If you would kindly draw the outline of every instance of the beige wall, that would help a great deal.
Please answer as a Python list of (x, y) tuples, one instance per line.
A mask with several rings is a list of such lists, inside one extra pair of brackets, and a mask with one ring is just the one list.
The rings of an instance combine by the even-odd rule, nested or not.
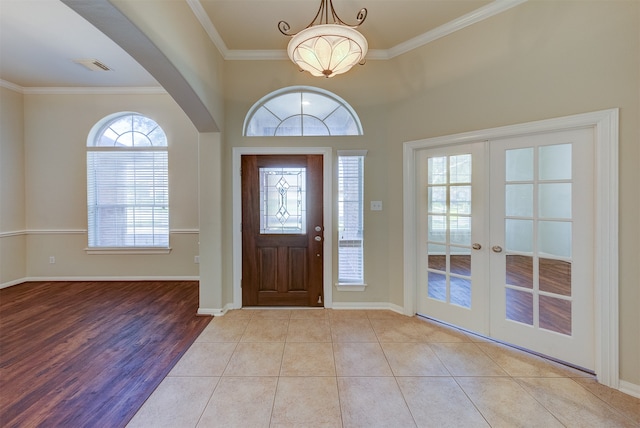
[[(533, 0), (508, 11), (389, 61), (372, 61), (334, 79), (317, 79), (296, 71), (292, 64), (279, 62), (227, 62), (226, 67), (225, 169), (223, 182), (226, 219), (231, 217), (230, 173), (231, 147), (256, 145), (285, 146), (291, 145), (328, 146), (338, 149), (370, 149), (365, 164), (365, 201), (383, 200), (383, 212), (365, 211), (365, 279), (369, 286), (363, 293), (334, 293), (334, 302), (388, 302), (401, 306), (403, 302), (403, 281), (402, 144), (407, 141), (618, 107), (620, 111), (620, 323), (621, 379), (640, 385), (640, 292), (639, 287), (640, 217), (638, 184), (640, 180), (640, 106), (639, 2), (553, 2)], [(271, 91), (290, 85), (312, 85), (332, 91), (347, 100), (362, 118), (365, 137), (249, 139), (240, 135), (244, 116), (253, 103)], [(230, 230), (224, 237), (225, 246), (231, 242)]]
[(26, 276), (25, 193), (25, 156), (23, 143), (24, 115), (24, 104), (22, 94), (0, 86), (0, 285), (13, 283)]
[[(26, 265), (26, 276), (38, 278), (109, 277), (173, 277), (194, 278), (198, 276), (198, 265), (194, 264), (194, 256), (198, 254), (198, 134), (186, 116), (167, 94), (141, 95), (97, 95), (32, 94), (24, 96), (25, 122), (24, 142), (25, 162), (26, 228), (28, 232)], [(169, 255), (87, 255), (84, 251), (87, 245), (86, 174), (86, 144), (89, 131), (103, 117), (121, 111), (136, 111), (153, 119), (163, 127), (169, 142), (170, 245), (173, 249)], [(49, 264), (49, 256), (55, 256), (56, 264)]]

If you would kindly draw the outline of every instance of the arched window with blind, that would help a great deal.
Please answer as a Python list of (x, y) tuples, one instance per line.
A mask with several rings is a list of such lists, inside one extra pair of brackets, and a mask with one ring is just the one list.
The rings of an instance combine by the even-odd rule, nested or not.
[(130, 249), (134, 248), (169, 249), (168, 144), (166, 134), (155, 121), (141, 114), (130, 112), (122, 112), (104, 118), (91, 129), (87, 142), (88, 249)]

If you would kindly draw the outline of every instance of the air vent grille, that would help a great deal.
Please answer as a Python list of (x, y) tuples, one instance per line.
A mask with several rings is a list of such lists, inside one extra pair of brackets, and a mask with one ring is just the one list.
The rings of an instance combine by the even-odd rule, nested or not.
[(111, 71), (112, 69), (100, 61), (96, 59), (75, 59), (74, 62), (83, 66), (91, 71)]

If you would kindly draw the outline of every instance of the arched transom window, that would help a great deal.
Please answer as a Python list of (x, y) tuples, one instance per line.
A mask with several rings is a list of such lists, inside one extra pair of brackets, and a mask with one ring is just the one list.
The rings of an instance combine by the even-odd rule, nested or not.
[(104, 118), (92, 128), (87, 141), (87, 190), (88, 212), (88, 248), (169, 248), (168, 155), (167, 137), (162, 129), (154, 120), (137, 113), (121, 112)]
[(247, 136), (318, 136), (359, 135), (363, 134), (361, 123), (353, 108), (344, 100), (331, 92), (316, 88), (301, 86), (295, 86), (282, 89), (271, 93), (256, 102), (249, 111), (245, 119), (243, 134)]

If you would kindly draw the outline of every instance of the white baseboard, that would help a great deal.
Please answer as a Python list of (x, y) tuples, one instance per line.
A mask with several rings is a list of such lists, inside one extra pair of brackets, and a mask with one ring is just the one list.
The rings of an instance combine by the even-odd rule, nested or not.
[(230, 303), (226, 305), (222, 309), (218, 308), (199, 308), (197, 312), (198, 315), (207, 316), (221, 317), (225, 315), (229, 310), (233, 309), (233, 305)]
[(344, 309), (363, 310), (390, 310), (404, 315), (404, 311), (403, 307), (387, 302), (337, 302), (333, 301), (332, 308), (338, 310)]
[(107, 276), (92, 276), (90, 277), (27, 277), (7, 282), (0, 284), (0, 289), (20, 284), (26, 282), (43, 282), (66, 281), (76, 281), (80, 282), (87, 281), (199, 281), (199, 276), (125, 276), (121, 277)]
[(637, 398), (640, 398), (640, 385), (635, 384), (621, 380), (619, 382), (619, 390), (624, 393), (633, 396)]

